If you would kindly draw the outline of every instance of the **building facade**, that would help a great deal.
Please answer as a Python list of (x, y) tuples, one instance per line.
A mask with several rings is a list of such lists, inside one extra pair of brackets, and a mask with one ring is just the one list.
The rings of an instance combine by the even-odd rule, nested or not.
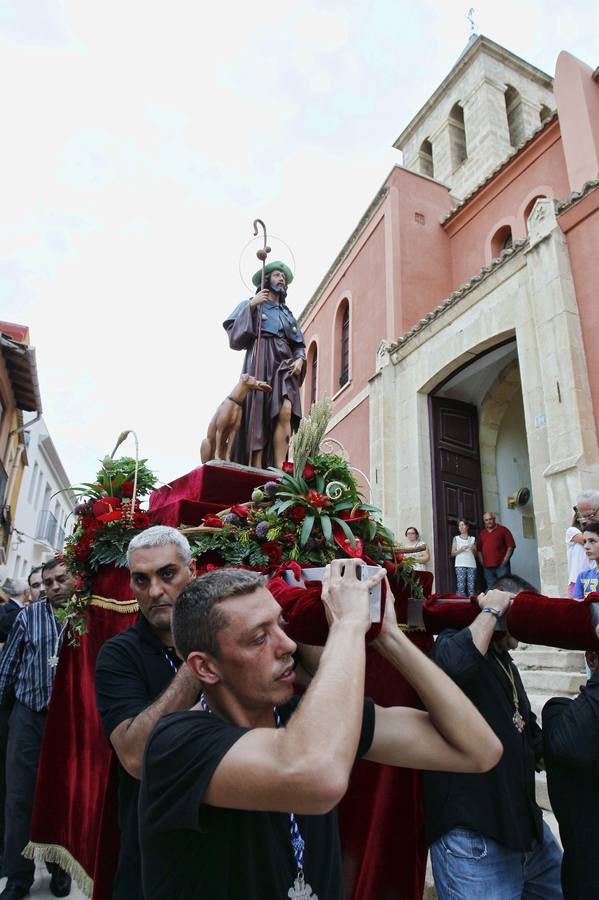
[(449, 547), (460, 517), (478, 531), (484, 510), (493, 511), (517, 539), (512, 569), (549, 594), (564, 595), (567, 579), (564, 535), (578, 490), (599, 485), (598, 431), (599, 371), (588, 363), (599, 331), (599, 311), (592, 294), (599, 275), (599, 87), (598, 73), (566, 52), (559, 55), (554, 80), (483, 36), (472, 39), (448, 76), (401, 134), (395, 145), (404, 152), (404, 166), (395, 166), (300, 317), (309, 355), (303, 404), (325, 395), (333, 398), (333, 414), (329, 436), (344, 444), (354, 465), (368, 476), (365, 488), (398, 535), (415, 524), (432, 547), (437, 590), (454, 587)]
[(32, 568), (39, 565), (64, 548), (65, 535), (69, 533), (70, 527), (69, 521), (75, 502), (74, 494), (68, 490), (70, 483), (43, 418), (26, 426), (29, 435), (28, 452), (28, 461), (14, 518), (6, 566), (9, 577), (27, 577)]
[(21, 489), (23, 477), (28, 460), (27, 437), (23, 420), (23, 412), (34, 412), (39, 418), (42, 410), (34, 348), (30, 346), (28, 327), (5, 322), (0, 322), (0, 573), (5, 568), (10, 544), (13, 522)]

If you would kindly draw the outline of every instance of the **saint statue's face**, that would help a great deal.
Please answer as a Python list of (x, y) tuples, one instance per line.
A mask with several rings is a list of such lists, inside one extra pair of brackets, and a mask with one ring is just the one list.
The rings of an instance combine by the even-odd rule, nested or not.
[(270, 273), (269, 278), (270, 290), (275, 293), (285, 298), (287, 293), (287, 284), (285, 276), (283, 272), (275, 269)]

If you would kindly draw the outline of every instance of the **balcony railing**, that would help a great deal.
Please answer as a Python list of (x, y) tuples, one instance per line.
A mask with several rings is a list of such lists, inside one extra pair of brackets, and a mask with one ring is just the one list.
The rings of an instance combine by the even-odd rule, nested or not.
[(65, 536), (64, 529), (59, 527), (57, 519), (50, 510), (42, 510), (40, 513), (36, 533), (36, 540), (43, 541), (58, 550), (62, 550)]

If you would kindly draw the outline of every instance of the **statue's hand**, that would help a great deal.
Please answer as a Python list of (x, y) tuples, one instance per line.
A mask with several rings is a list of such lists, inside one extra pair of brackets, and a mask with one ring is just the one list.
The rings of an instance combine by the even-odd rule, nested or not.
[(300, 376), (303, 368), (304, 362), (302, 357), (296, 359), (291, 367), (291, 374), (295, 376)]
[(269, 289), (261, 289), (250, 301), (250, 307), (253, 309), (258, 306), (264, 303), (269, 297)]

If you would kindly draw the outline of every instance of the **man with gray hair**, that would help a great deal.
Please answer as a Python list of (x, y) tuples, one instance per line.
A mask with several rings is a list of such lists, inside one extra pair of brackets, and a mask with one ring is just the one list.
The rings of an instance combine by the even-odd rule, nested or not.
[(140, 608), (140, 617), (133, 626), (110, 639), (101, 649), (96, 665), (96, 686), (97, 704), (105, 732), (119, 760), (119, 818), (122, 842), (111, 900), (142, 900), (140, 853), (137, 832), (137, 804), (142, 758), (147, 738), (160, 717), (168, 713), (187, 709), (196, 702), (199, 692), (198, 680), (186, 663), (182, 663), (175, 651), (171, 627), (171, 612), (177, 596), (195, 576), (195, 566), (187, 539), (176, 529), (165, 526), (154, 526), (140, 533), (129, 542), (127, 557), (132, 589)]

